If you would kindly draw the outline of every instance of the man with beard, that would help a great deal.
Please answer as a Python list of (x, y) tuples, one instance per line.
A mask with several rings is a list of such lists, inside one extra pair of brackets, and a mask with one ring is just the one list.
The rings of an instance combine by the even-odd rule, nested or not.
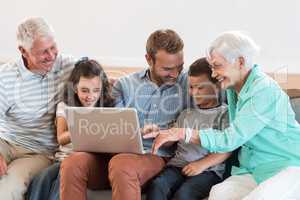
[[(187, 94), (187, 74), (182, 72), (184, 62), (183, 47), (184, 45), (182, 40), (177, 33), (169, 29), (164, 30), (158, 30), (152, 33), (147, 41), (146, 48), (146, 58), (149, 68), (122, 78), (117, 81), (113, 89), (113, 93), (118, 107), (132, 107), (137, 109), (139, 119), (141, 127), (144, 127), (144, 131), (156, 129), (164, 129), (174, 122), (178, 115), (186, 106), (189, 101), (189, 97)], [(160, 172), (165, 165), (165, 161), (173, 155), (174, 150), (173, 146), (162, 148), (157, 155), (146, 154), (141, 155), (126, 153), (120, 153), (112, 158), (109, 165), (109, 177), (112, 188), (112, 198), (115, 200), (127, 199), (136, 200), (141, 199), (141, 188), (149, 180)], [(150, 154), (153, 140), (143, 140), (144, 150)]]

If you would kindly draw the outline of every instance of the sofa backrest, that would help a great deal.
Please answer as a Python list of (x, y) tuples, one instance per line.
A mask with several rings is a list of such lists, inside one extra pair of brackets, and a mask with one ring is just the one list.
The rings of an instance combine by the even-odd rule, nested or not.
[(299, 124), (300, 122), (300, 97), (295, 97), (297, 98), (291, 98), (291, 101), (290, 99), (292, 107), (295, 113), (295, 117)]

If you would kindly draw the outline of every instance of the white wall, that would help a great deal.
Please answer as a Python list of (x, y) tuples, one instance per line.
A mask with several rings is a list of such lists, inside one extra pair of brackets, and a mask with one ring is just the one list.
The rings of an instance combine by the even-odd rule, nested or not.
[(104, 65), (139, 66), (147, 66), (144, 57), (146, 40), (149, 34), (159, 28), (173, 28), (181, 35), (185, 42), (185, 49), (186, 67), (195, 59), (204, 55), (205, 49), (211, 40), (222, 31), (231, 30), (243, 30), (252, 36), (262, 48), (261, 55), (258, 60), (266, 72), (284, 71), (300, 73), (300, 38), (300, 0), (223, 0), (147, 0), (72, 0), (12, 0), (6, 1), (2, 0), (0, 16), (1, 35), (0, 40), (0, 58), (15, 58), (19, 55), (16, 49), (15, 32), (18, 23), (24, 18), (30, 16), (43, 16), (50, 22), (56, 31), (58, 43), (61, 51), (78, 56), (86, 55), (99, 59)]

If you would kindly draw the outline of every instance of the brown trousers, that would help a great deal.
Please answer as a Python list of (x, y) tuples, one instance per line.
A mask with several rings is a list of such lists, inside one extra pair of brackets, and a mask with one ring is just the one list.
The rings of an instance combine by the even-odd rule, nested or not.
[(109, 179), (111, 184), (112, 190), (112, 200), (141, 200), (141, 188), (145, 183), (156, 175), (162, 170), (165, 165), (164, 159), (158, 156), (149, 154), (143, 155), (131, 154), (123, 153), (115, 156), (110, 160), (109, 165)]
[(108, 164), (111, 156), (107, 154), (97, 154), (82, 152), (75, 152), (62, 161), (60, 172), (60, 200), (87, 200), (87, 188), (92, 189), (105, 189), (109, 187), (108, 174)]

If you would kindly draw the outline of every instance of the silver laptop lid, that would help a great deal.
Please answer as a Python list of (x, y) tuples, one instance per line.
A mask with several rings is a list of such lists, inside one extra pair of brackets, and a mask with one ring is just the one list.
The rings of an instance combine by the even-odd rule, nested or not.
[(109, 108), (87, 107), (66, 107), (66, 111), (68, 127), (71, 134), (71, 140), (75, 151), (97, 152), (116, 153), (124, 152), (133, 153), (143, 153), (143, 147), (138, 118), (136, 109), (132, 108)]

